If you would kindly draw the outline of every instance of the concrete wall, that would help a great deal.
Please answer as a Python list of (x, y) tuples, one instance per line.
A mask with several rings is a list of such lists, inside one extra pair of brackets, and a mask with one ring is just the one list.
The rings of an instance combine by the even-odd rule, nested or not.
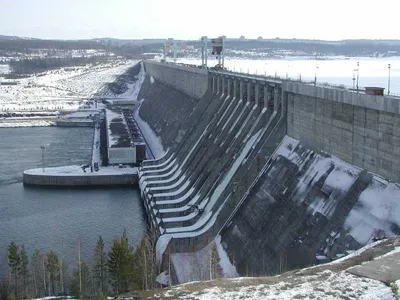
[[(397, 181), (398, 163), (396, 159), (400, 137), (399, 105), (395, 99), (352, 93), (343, 90), (319, 87), (252, 76), (211, 71), (208, 76), (210, 89), (205, 94), (207, 73), (200, 69), (145, 61), (147, 74), (156, 78), (154, 83), (147, 77), (142, 87), (140, 99), (145, 99), (139, 112), (140, 116), (150, 124), (166, 145), (171, 146), (170, 157), (177, 160), (166, 165), (149, 165), (146, 189), (142, 195), (151, 225), (158, 226), (157, 220), (188, 216), (187, 212), (158, 211), (157, 219), (149, 200), (154, 201), (156, 208), (178, 208), (176, 204), (164, 204), (165, 200), (186, 200), (180, 204), (183, 208), (192, 197), (183, 196), (191, 186), (204, 198), (212, 193), (238, 153), (246, 135), (265, 128), (262, 138), (245, 162), (232, 178), (211, 209), (216, 216), (214, 223), (195, 230), (186, 228), (194, 234), (187, 237), (173, 236), (169, 244), (171, 252), (187, 252), (198, 251), (210, 242), (219, 233), (227, 246), (228, 255), (237, 262), (238, 270), (243, 274), (249, 270), (256, 275), (279, 272), (284, 269), (298, 267), (297, 259), (306, 264), (313, 263), (318, 252), (332, 231), (343, 227), (344, 221), (361, 193), (371, 181), (371, 175), (364, 171), (356, 176), (355, 182), (345, 192), (340, 186), (331, 193), (323, 186), (326, 178), (335, 174), (333, 167), (322, 172), (325, 177), (310, 184), (309, 173), (302, 170), (293, 162), (278, 155), (272, 159), (274, 151), (284, 135), (288, 134), (301, 142), (295, 154), (304, 161), (303, 165), (312, 165), (318, 155), (325, 156), (318, 150), (323, 150), (357, 166)], [(303, 184), (309, 187), (302, 197), (303, 201), (336, 200), (339, 204), (330, 217), (320, 217), (296, 202), (297, 184)], [(163, 229), (189, 227), (196, 223), (198, 219), (185, 218), (182, 222), (178, 220), (162, 222)], [(266, 110), (265, 114), (260, 114), (260, 119), (251, 113), (253, 102)], [(175, 178), (172, 170), (178, 163), (185, 173)], [(185, 179), (190, 177), (190, 186), (179, 191)], [(341, 248), (332, 254), (343, 253), (347, 248)], [(244, 123), (242, 134), (235, 134)], [(164, 192), (177, 194), (160, 196)], [(248, 108), (242, 102), (251, 103)], [(219, 205), (224, 206), (216, 213)], [(266, 172), (259, 176), (261, 169)], [(348, 236), (343, 229), (343, 237)], [(178, 186), (178, 179), (183, 178)]]
[(295, 83), (285, 83), (284, 89), (288, 94), (288, 135), (299, 140), (312, 149), (325, 151), (359, 167), (378, 174), (396, 182), (400, 182), (400, 164), (398, 160), (400, 153), (400, 124), (399, 103), (398, 99), (379, 96), (373, 96), (336, 89), (319, 87)]
[(129, 164), (136, 163), (136, 148), (134, 147), (117, 147), (113, 148), (108, 148), (108, 154), (109, 164)]
[(203, 96), (207, 89), (208, 75), (207, 70), (204, 69), (182, 66), (170, 63), (161, 63), (153, 61), (144, 61), (145, 68), (147, 75), (152, 76), (158, 80), (179, 90), (184, 92), (190, 96), (200, 98)]
[[(144, 99), (139, 110), (139, 116), (146, 121), (156, 134), (161, 138), (164, 149), (173, 148), (180, 143), (183, 137), (192, 124), (193, 120), (192, 114), (195, 108), (200, 102), (199, 98), (190, 96), (181, 90), (165, 83), (157, 79), (152, 83), (149, 76), (146, 76), (139, 94), (138, 99)], [(166, 68), (162, 66), (159, 68)]]
[(54, 186), (101, 186), (124, 185), (129, 185), (136, 184), (138, 180), (137, 174), (108, 175), (101, 175), (79, 176), (63, 176), (51, 175), (33, 174), (29, 174), (23, 173), (23, 183), (27, 185)]

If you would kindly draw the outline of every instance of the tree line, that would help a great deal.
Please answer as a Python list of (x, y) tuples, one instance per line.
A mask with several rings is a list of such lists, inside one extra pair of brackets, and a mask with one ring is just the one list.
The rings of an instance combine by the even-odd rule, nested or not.
[(63, 256), (52, 250), (46, 253), (36, 249), (29, 258), (24, 245), (18, 245), (13, 241), (9, 244), (7, 249), (8, 271), (7, 275), (0, 279), (0, 300), (14, 300), (54, 296), (70, 295), (80, 299), (107, 299), (107, 295), (114, 295), (136, 290), (150, 289), (161, 286), (156, 283), (156, 277), (159, 271), (155, 263), (155, 235), (147, 233), (135, 250), (129, 243), (125, 230), (120, 238), (113, 240), (110, 250), (106, 253), (104, 241), (100, 236), (93, 251), (92, 264), (88, 263), (82, 259), (79, 244), (75, 262), (68, 266)]
[(80, 57), (70, 57), (51, 57), (33, 58), (17, 60), (13, 60), (9, 62), (9, 66), (12, 74), (19, 75), (24, 75), (38, 73), (43, 72), (48, 70), (57, 69), (62, 67), (79, 66), (90, 64), (94, 64), (100, 62), (104, 62), (109, 60), (109, 56), (102, 56)]

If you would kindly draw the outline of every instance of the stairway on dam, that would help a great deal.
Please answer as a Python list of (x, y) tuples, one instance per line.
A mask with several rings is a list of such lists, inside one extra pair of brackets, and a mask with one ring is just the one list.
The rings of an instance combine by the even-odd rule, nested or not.
[[(316, 263), (321, 259), (333, 259), (368, 243), (380, 229), (387, 235), (400, 234), (400, 202), (398, 186), (360, 166), (352, 165), (343, 149), (347, 144), (334, 135), (336, 131), (348, 137), (354, 133), (343, 129), (355, 127), (343, 123), (344, 118), (350, 124), (354, 119), (342, 117), (353, 115), (357, 108), (336, 105), (335, 91), (322, 91), (317, 87), (305, 87), (268, 78), (249, 77), (244, 74), (233, 74), (147, 61), (145, 65), (147, 77), (138, 96), (143, 100), (139, 113), (162, 139), (167, 151), (164, 157), (153, 160), (144, 161), (139, 171), (139, 185), (149, 224), (157, 234), (157, 258), (159, 262), (168, 261), (169, 254), (200, 251), (220, 236), (225, 249), (240, 274), (265, 275)], [(323, 141), (338, 140), (333, 152), (318, 147), (316, 131), (324, 132)], [(316, 114), (320, 102), (326, 117), (322, 123), (325, 127), (317, 129), (320, 115)], [(353, 103), (371, 99), (340, 93), (340, 97), (348, 96)], [(301, 105), (304, 99), (306, 109)]]

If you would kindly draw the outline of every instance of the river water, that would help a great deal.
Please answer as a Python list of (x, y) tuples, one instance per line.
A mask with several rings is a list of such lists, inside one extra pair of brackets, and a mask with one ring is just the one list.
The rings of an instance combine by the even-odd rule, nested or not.
[[(108, 250), (114, 238), (118, 238), (126, 228), (129, 240), (132, 246), (137, 245), (144, 233), (146, 224), (143, 218), (139, 192), (133, 188), (57, 188), (25, 187), (22, 182), (22, 173), (25, 169), (42, 167), (42, 154), (40, 146), (45, 145), (45, 166), (53, 166), (77, 164), (87, 164), (90, 158), (91, 144), (93, 137), (93, 129), (87, 128), (38, 127), (36, 128), (0, 128), (0, 277), (4, 274), (7, 264), (6, 252), (8, 244), (13, 240), (18, 244), (24, 244), (30, 255), (36, 247), (42, 252), (46, 252), (52, 249), (65, 257), (67, 262), (72, 263), (77, 259), (78, 245), (81, 244), (82, 255), (89, 263), (97, 240), (101, 234)], [(71, 271), (75, 265), (70, 267)]]

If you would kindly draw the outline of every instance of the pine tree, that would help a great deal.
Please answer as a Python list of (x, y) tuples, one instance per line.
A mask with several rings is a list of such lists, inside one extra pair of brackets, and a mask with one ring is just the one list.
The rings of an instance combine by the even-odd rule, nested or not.
[(107, 260), (109, 278), (114, 290), (117, 294), (123, 292), (128, 291), (133, 280), (133, 274), (134, 276), (133, 267), (133, 249), (129, 245), (125, 230), (120, 240), (114, 240), (111, 248), (108, 254), (108, 262)]
[(8, 263), (11, 270), (11, 274), (15, 275), (14, 276), (14, 294), (17, 299), (18, 297), (18, 278), (21, 261), (20, 255), (18, 249), (18, 247), (14, 241), (12, 241), (9, 246), (8, 249)]
[(64, 256), (62, 256), (60, 260), (59, 272), (60, 280), (60, 293), (63, 295), (67, 294), (66, 293), (66, 288), (65, 288), (67, 280), (67, 271), (68, 267), (65, 262)]
[(153, 240), (151, 235), (145, 235), (140, 244), (137, 248), (135, 252), (134, 267), (134, 288), (144, 290), (151, 289), (155, 287), (156, 273), (154, 251), (153, 252), (154, 246)]
[(43, 274), (42, 265), (41, 260), (42, 262), (42, 256), (39, 250), (35, 249), (34, 253), (32, 254), (31, 261), (31, 268), (32, 278), (34, 290), (34, 296), (36, 297), (40, 297), (45, 295), (45, 288), (43, 284)]
[(49, 273), (50, 280), (49, 285), (51, 288), (51, 293), (56, 296), (56, 287), (59, 276), (59, 260), (57, 255), (53, 250), (49, 250), (51, 251), (47, 254), (47, 270)]
[(28, 258), (24, 245), (21, 246), (20, 255), (21, 263), (20, 267), (19, 274), (22, 278), (24, 294), (24, 298), (27, 298), (27, 294), (26, 291), (27, 287), (28, 271), (28, 262), (29, 264)]
[(108, 261), (107, 263), (110, 282), (114, 290), (117, 294), (120, 293), (121, 288), (120, 287), (121, 270), (122, 260), (121, 246), (120, 241), (116, 239), (116, 240), (113, 241), (113, 244), (108, 254)]
[(129, 246), (128, 238), (127, 237), (126, 231), (125, 229), (121, 238), (121, 247), (123, 260), (122, 271), (122, 283), (123, 291), (128, 291), (131, 287), (133, 282), (134, 270), (134, 259), (133, 248)]
[[(70, 294), (75, 298), (85, 299), (90, 298), (93, 294), (92, 288), (92, 284), (90, 270), (87, 264), (83, 261), (81, 261), (80, 268), (80, 272), (79, 269), (79, 264), (78, 266), (78, 270), (75, 269), (72, 275), (72, 277), (70, 283)], [(81, 280), (81, 285), (80, 283)]]
[(94, 252), (93, 275), (94, 283), (96, 291), (96, 295), (103, 296), (107, 294), (107, 261), (106, 254), (104, 248), (104, 243), (102, 237), (100, 236), (97, 242), (96, 248), (95, 248)]
[(216, 245), (214, 245), (209, 256), (209, 264), (210, 280), (214, 279), (221, 278), (223, 274), (220, 265), (220, 259)]

